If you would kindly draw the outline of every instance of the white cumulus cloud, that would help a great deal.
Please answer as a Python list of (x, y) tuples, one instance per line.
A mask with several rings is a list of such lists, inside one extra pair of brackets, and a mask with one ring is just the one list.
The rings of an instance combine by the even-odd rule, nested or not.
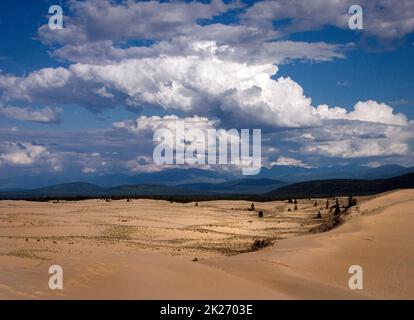
[(349, 112), (346, 109), (338, 107), (330, 108), (326, 105), (320, 105), (316, 108), (313, 109), (313, 113), (323, 119), (338, 119), (355, 120), (395, 125), (401, 125), (403, 126), (408, 124), (408, 119), (404, 114), (400, 113), (395, 114), (393, 108), (383, 103), (379, 103), (372, 100), (360, 101), (354, 105), (354, 110)]
[(0, 162), (1, 164), (18, 165), (30, 165), (38, 161), (51, 158), (51, 155), (45, 147), (31, 144), (26, 142), (21, 143), (11, 142), (6, 142), (1, 145)]
[(288, 157), (281, 156), (277, 158), (277, 160), (270, 163), (271, 166), (287, 166), (298, 167), (308, 168), (312, 167), (305, 163), (301, 160), (296, 159)]
[(60, 115), (61, 109), (59, 108), (44, 107), (39, 109), (35, 109), (27, 107), (2, 106), (0, 104), (0, 115), (9, 118), (19, 120), (29, 121), (43, 123), (56, 123), (60, 122)]

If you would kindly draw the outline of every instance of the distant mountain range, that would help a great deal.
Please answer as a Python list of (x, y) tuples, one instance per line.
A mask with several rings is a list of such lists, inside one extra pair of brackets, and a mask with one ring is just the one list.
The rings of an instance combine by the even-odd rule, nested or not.
[(327, 167), (308, 168), (279, 166), (274, 166), (269, 169), (263, 167), (257, 178), (266, 178), (280, 180), (289, 183), (315, 180), (336, 179), (385, 179), (409, 173), (414, 172), (414, 167), (409, 167), (409, 168), (398, 165), (386, 165), (373, 168), (372, 167), (350, 164), (346, 165), (339, 165)]
[(53, 185), (46, 187), (27, 190), (22, 190), (6, 191), (0, 192), (0, 198), (20, 198), (53, 197), (76, 197), (80, 196), (85, 197), (128, 196), (142, 196), (195, 195), (240, 194), (261, 194), (282, 186), (286, 185), (286, 183), (269, 179), (241, 179), (238, 180), (215, 184), (211, 183), (189, 184), (185, 184), (177, 186), (170, 186), (158, 184), (142, 184), (122, 185), (114, 187), (105, 187), (85, 182), (77, 182)]
[(81, 181), (105, 187), (112, 187), (122, 185), (151, 184), (159, 184), (171, 186), (189, 183), (218, 183), (228, 181), (235, 178), (234, 174), (230, 173), (199, 169), (195, 168), (189, 169), (168, 169), (158, 172), (146, 172), (133, 175), (121, 174), (106, 174), (102, 175), (94, 174), (83, 174), (67, 176), (54, 174), (52, 175), (27, 175), (8, 178), (0, 177), (0, 190), (11, 190), (11, 191), (46, 187), (51, 185), (69, 183)]
[(346, 196), (355, 195), (366, 195), (375, 194), (397, 189), (414, 188), (414, 172), (400, 176), (386, 179), (366, 180), (337, 179), (329, 180), (321, 180), (301, 182), (285, 186), (274, 190), (264, 195), (267, 198), (285, 198), (289, 197), (293, 198), (316, 197)]
[(89, 183), (81, 182), (76, 182), (61, 184), (30, 190), (8, 191), (0, 192), (0, 198), (17, 198), (22, 199), (27, 198), (36, 198), (77, 197), (111, 197), (118, 196), (122, 197), (143, 196), (155, 196), (178, 195), (190, 195), (195, 193), (192, 191), (170, 186), (151, 184), (129, 185), (123, 185), (115, 187), (104, 187)]
[(188, 184), (178, 185), (178, 187), (188, 190), (192, 190), (199, 193), (204, 192), (226, 194), (260, 194), (265, 193), (280, 187), (287, 185), (287, 183), (281, 181), (270, 179), (255, 179), (251, 178), (249, 179), (243, 179), (233, 180), (221, 183), (194, 183)]
[(289, 198), (344, 196), (351, 195), (366, 195), (379, 193), (395, 189), (414, 188), (414, 172), (400, 176), (386, 179), (363, 180), (351, 179), (340, 179), (308, 181), (287, 185), (281, 181), (269, 179), (244, 179), (214, 184), (210, 183), (186, 184), (175, 186), (169, 186), (158, 184), (146, 184), (124, 185), (113, 187), (105, 187), (83, 182), (60, 184), (47, 187), (21, 191), (6, 191), (0, 192), (0, 199), (24, 199), (47, 198), (85, 197), (184, 197), (196, 199), (232, 198), (240, 198), (265, 200)]
[[(93, 174), (83, 174), (66, 176), (62, 174), (40, 175), (27, 175), (8, 177), (4, 174), (0, 179), (0, 190), (7, 191), (13, 191), (39, 188), (59, 184), (81, 181), (105, 187), (113, 187), (121, 185), (155, 184), (169, 186), (178, 186), (189, 185), (198, 190), (208, 190), (214, 185), (219, 187), (224, 194), (231, 184), (237, 184), (237, 181), (249, 179), (257, 181), (262, 180), (261, 186), (256, 188), (257, 192), (265, 192), (276, 188), (278, 183), (291, 183), (315, 180), (332, 179), (383, 179), (414, 172), (414, 167), (408, 168), (397, 165), (389, 165), (373, 168), (367, 166), (351, 165), (337, 165), (337, 166), (314, 168), (307, 168), (283, 166), (274, 166), (270, 169), (262, 168), (259, 175), (250, 177), (228, 171), (216, 171), (193, 168), (187, 169), (169, 169), (158, 172), (140, 173), (134, 175), (120, 174), (107, 174), (103, 175)], [(244, 186), (233, 185), (234, 191), (239, 190), (244, 193)], [(270, 188), (273, 182), (269, 180), (276, 180), (274, 187)], [(257, 193), (254, 191), (249, 188), (249, 192)], [(225, 185), (217, 186), (220, 182)]]

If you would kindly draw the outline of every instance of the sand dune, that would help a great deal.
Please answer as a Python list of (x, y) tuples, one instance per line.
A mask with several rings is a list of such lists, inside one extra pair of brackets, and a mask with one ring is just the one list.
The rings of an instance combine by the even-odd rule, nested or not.
[[(264, 213), (264, 219), (246, 210), (250, 203), (239, 201), (218, 201), (201, 203), (197, 208), (192, 204), (172, 204), (162, 201), (141, 200), (130, 203), (119, 201), (108, 203), (92, 200), (75, 203), (62, 203), (58, 204), (9, 201), (0, 201), (0, 299), (27, 298), (69, 299), (73, 298), (124, 299), (347, 299), (369, 298), (414, 299), (414, 243), (413, 226), (414, 190), (403, 190), (362, 199), (347, 217), (345, 222), (334, 230), (320, 234), (309, 234), (310, 229), (325, 219), (324, 201), (318, 201), (318, 207), (313, 207), (314, 200), (300, 200), (297, 211), (287, 211), (289, 204), (278, 202), (256, 204)], [(64, 289), (52, 291), (48, 287), (48, 267), (53, 264), (62, 265), (64, 272)], [(350, 290), (348, 286), (348, 267), (357, 264), (364, 270), (364, 290)], [(254, 252), (247, 252), (257, 238), (273, 240), (273, 246)], [(321, 210), (323, 217), (320, 221), (314, 218), (315, 210)]]
[[(414, 204), (414, 190), (405, 190), (386, 194), (363, 203), (353, 217), (337, 228), (326, 233), (287, 239), (279, 242), (276, 246), (259, 252), (221, 259), (206, 261), (208, 264), (288, 295), (293, 298), (349, 298), (359, 298), (359, 294), (365, 298), (414, 299), (414, 236), (413, 232), (414, 218), (413, 212)], [(364, 289), (355, 291), (348, 289), (348, 268), (352, 265), (360, 265), (364, 272)]]

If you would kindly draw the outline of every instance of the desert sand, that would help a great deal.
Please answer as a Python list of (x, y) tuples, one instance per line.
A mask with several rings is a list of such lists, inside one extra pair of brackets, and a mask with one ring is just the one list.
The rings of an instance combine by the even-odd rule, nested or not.
[[(326, 199), (308, 200), (298, 200), (298, 210), (293, 210), (294, 205), (282, 202), (255, 203), (256, 211), (249, 211), (250, 201), (214, 201), (183, 204), (152, 200), (115, 201), (93, 200), (55, 203), (51, 202), (0, 201), (0, 299), (202, 299), (414, 299), (414, 243), (413, 226), (414, 190), (400, 190), (372, 197), (358, 198), (358, 205), (347, 212), (341, 225), (327, 232), (314, 234), (310, 231), (328, 220), (330, 211), (325, 208)], [(348, 268), (352, 265), (360, 265), (364, 271), (363, 290), (351, 290), (348, 286)], [(48, 268), (55, 264), (61, 265), (64, 273), (64, 290), (50, 290)], [(272, 245), (259, 249), (253, 246), (256, 240), (265, 240)], [(318, 211), (323, 215), (321, 219), (315, 218)], [(257, 211), (262, 211), (264, 216), (260, 218)]]

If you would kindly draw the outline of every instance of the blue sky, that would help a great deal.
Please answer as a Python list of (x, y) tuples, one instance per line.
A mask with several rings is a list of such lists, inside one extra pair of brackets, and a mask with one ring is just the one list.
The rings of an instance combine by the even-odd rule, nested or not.
[[(174, 2), (72, 1), (26, 1), (0, 2), (0, 170), (10, 176), (31, 173), (58, 175), (69, 171), (75, 174), (133, 173), (164, 170), (151, 164), (153, 130), (164, 123), (167, 115), (200, 121), (202, 127), (239, 128), (249, 127), (262, 128), (265, 133), (263, 149), (264, 165), (321, 166), (339, 163), (354, 163), (372, 165), (396, 163), (408, 166), (413, 162), (414, 83), (412, 73), (414, 69), (414, 39), (412, 18), (414, 7), (410, 1), (382, 1), (382, 10), (376, 1), (359, 1), (363, 9), (364, 25), (363, 30), (351, 30), (347, 27), (349, 0), (342, 3), (302, 1), (287, 4), (283, 1), (243, 2)], [(48, 29), (48, 7), (55, 4), (63, 6), (64, 30)], [(95, 144), (97, 133), (111, 137), (112, 142)]]
[[(396, 111), (403, 112), (412, 119), (414, 115), (414, 82), (412, 73), (414, 69), (414, 63), (412, 58), (414, 54), (413, 35), (409, 34), (403, 42), (381, 51), (375, 51), (371, 48), (366, 48), (363, 44), (359, 44), (355, 49), (348, 52), (346, 59), (337, 60), (327, 63), (296, 63), (284, 66), (281, 70), (281, 75), (290, 76), (302, 85), (306, 89), (306, 94), (312, 97), (316, 104), (324, 103), (343, 106), (349, 109), (359, 100), (373, 99), (386, 102), (394, 106)], [(300, 41), (329, 41), (346, 43), (351, 41), (358, 41), (359, 36), (354, 32), (329, 29), (316, 32), (310, 32), (293, 36), (292, 39)], [(401, 105), (401, 100), (406, 100), (407, 104)], [(316, 82), (314, 74), (319, 75)], [(333, 37), (336, 32), (337, 38)]]

